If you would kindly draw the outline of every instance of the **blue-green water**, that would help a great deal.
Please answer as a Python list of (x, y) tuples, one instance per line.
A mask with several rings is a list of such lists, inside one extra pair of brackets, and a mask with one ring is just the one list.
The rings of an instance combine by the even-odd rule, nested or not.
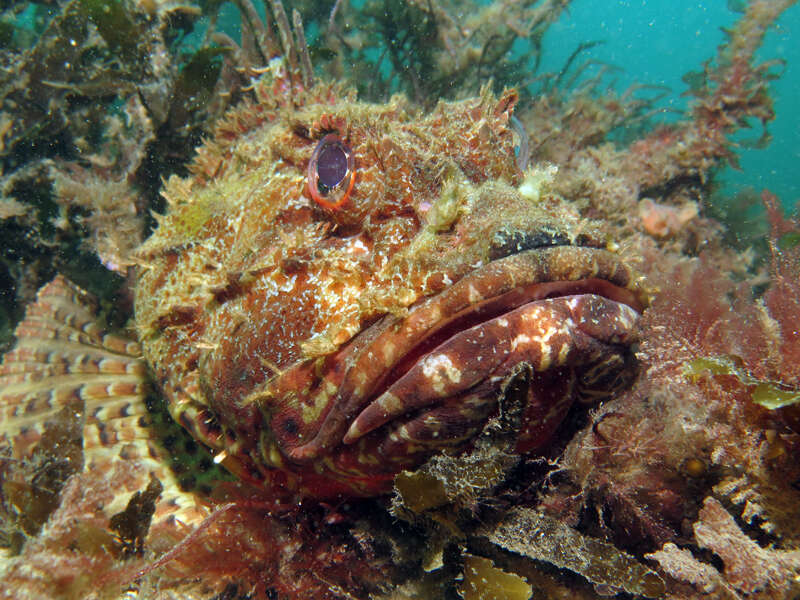
[[(605, 42), (589, 50), (592, 57), (622, 68), (615, 75), (619, 90), (636, 83), (668, 86), (673, 92), (668, 99), (679, 108), (685, 108), (687, 85), (680, 79), (686, 72), (699, 70), (703, 62), (715, 55), (717, 46), (725, 40), (721, 27), (731, 27), (740, 15), (732, 11), (721, 0), (706, 2), (651, 0), (609, 1), (575, 0), (568, 11), (546, 32), (544, 69), (557, 69), (582, 40), (600, 40)], [(741, 149), (741, 171), (726, 169), (721, 178), (730, 194), (747, 187), (768, 189), (780, 197), (787, 208), (794, 206), (800, 199), (800, 45), (797, 41), (800, 30), (800, 5), (795, 5), (786, 11), (774, 28), (769, 31), (758, 54), (761, 60), (783, 59), (786, 63), (784, 75), (770, 86), (777, 118), (767, 126), (773, 140), (764, 150)], [(756, 139), (760, 134), (760, 124), (742, 136)]]

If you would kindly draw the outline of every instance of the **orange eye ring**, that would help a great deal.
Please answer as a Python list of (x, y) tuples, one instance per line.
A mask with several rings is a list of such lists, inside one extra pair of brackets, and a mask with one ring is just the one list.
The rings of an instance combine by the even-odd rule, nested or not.
[(339, 209), (348, 199), (355, 184), (355, 161), (352, 151), (338, 134), (331, 133), (324, 136), (317, 145), (311, 157), (307, 170), (307, 183), (309, 194), (314, 201), (325, 209), (334, 210)]

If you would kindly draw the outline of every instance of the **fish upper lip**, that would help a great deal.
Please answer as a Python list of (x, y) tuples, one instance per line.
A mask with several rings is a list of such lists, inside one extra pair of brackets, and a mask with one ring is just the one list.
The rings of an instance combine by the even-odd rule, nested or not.
[(359, 348), (347, 361), (348, 367), (319, 429), (312, 439), (286, 450), (289, 458), (298, 462), (312, 460), (327, 449), (342, 442), (349, 424), (371, 400), (375, 398), (422, 356), (451, 334), (496, 317), (530, 302), (551, 297), (592, 293), (629, 306), (640, 313), (649, 303), (649, 292), (642, 277), (621, 262), (620, 258), (608, 251), (592, 247), (554, 245), (550, 247), (523, 251), (493, 261), (467, 275), (442, 292), (419, 303), (405, 317), (376, 323), (369, 330), (370, 342)]

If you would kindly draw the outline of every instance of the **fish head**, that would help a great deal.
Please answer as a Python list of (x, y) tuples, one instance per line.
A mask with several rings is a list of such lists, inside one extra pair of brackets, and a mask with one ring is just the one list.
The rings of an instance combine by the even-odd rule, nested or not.
[(399, 96), (383, 104), (366, 104), (328, 84), (300, 91), (287, 100), (266, 77), (255, 87), (257, 102), (233, 110), (199, 151), (188, 177), (171, 177), (164, 190), (168, 208), (150, 239), (138, 250), (135, 317), (143, 352), (173, 417), (213, 451), (230, 470), (279, 494), (319, 497), (384, 494), (398, 471), (418, 465), (433, 453), (466, 447), (493, 414), (511, 375), (525, 365), (533, 372), (518, 451), (532, 452), (547, 443), (582, 384), (613, 388), (647, 297), (641, 278), (607, 249), (601, 232), (558, 195), (545, 192), (548, 170), (520, 173), (515, 154), (516, 135), (510, 122), (518, 95), (510, 90), (496, 98), (487, 87), (474, 99), (439, 103), (430, 113), (413, 109)]

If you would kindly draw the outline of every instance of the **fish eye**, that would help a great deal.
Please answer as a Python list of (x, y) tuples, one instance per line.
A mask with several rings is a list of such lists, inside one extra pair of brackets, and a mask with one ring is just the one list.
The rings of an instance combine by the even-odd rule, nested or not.
[(355, 163), (352, 151), (339, 135), (334, 133), (329, 133), (319, 141), (311, 157), (307, 172), (307, 182), (309, 193), (314, 201), (326, 209), (337, 209), (343, 205), (349, 197), (355, 181)]

